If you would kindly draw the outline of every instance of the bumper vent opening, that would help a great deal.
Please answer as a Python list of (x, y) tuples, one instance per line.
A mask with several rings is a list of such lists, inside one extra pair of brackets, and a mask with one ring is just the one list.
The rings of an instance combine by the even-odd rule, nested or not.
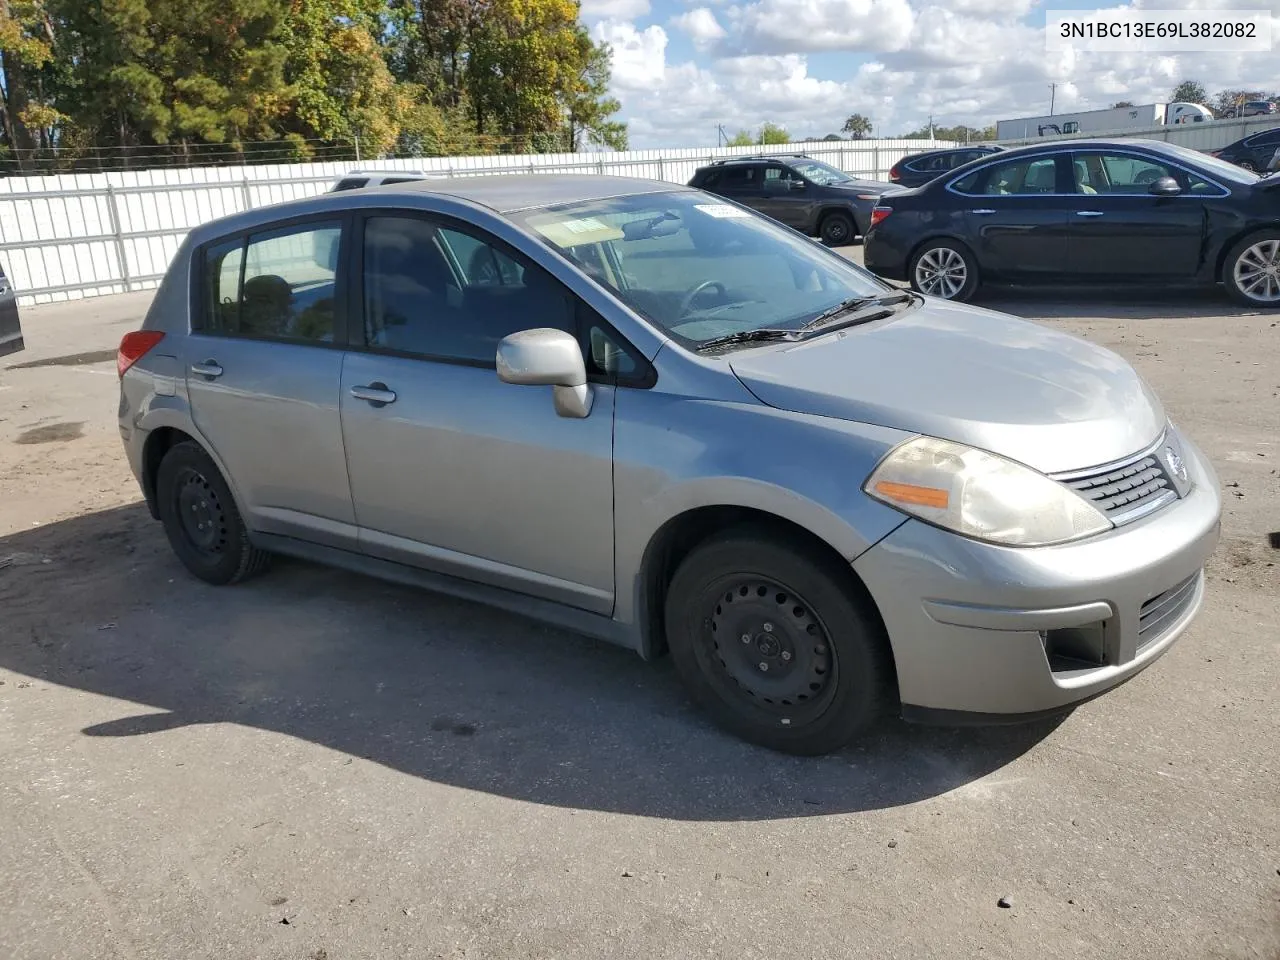
[(1041, 632), (1041, 638), (1052, 671), (1056, 673), (1096, 668), (1108, 663), (1104, 620), (1079, 627), (1061, 628)]
[(1145, 602), (1140, 609), (1139, 620), (1139, 651), (1162, 636), (1168, 629), (1178, 623), (1189, 606), (1194, 602), (1201, 575), (1199, 571), (1188, 578)]

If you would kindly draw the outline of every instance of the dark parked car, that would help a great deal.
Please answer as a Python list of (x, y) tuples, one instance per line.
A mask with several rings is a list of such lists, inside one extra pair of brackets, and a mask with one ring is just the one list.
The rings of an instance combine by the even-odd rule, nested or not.
[(1232, 298), (1255, 307), (1280, 308), (1280, 175), (1262, 178), (1239, 167), (1183, 147), (1147, 140), (1097, 140), (1025, 147), (972, 163), (923, 187), (884, 197), (865, 247), (865, 265), (883, 277), (908, 281), (919, 292), (948, 299), (967, 300), (982, 282), (1043, 283), (1078, 282), (1174, 284), (1222, 282)]
[(1224, 118), (1262, 116), (1278, 113), (1277, 103), (1270, 101), (1247, 101), (1238, 108), (1231, 108), (1224, 112)]
[(905, 156), (891, 168), (888, 179), (896, 185), (909, 188), (921, 186), (962, 165), (1000, 151), (1004, 148), (996, 146), (984, 146), (950, 149), (931, 150)]
[(1280, 126), (1256, 133), (1234, 142), (1212, 154), (1220, 159), (1254, 171), (1266, 170), (1276, 149), (1280, 147)]
[(24, 349), (24, 343), (16, 301), (16, 295), (1, 265), (0, 268), (0, 357)]
[(855, 178), (823, 162), (799, 154), (721, 159), (697, 170), (688, 185), (731, 199), (809, 235), (819, 237), (828, 247), (848, 244), (869, 229), (872, 210), (885, 191), (893, 189), (893, 184)]

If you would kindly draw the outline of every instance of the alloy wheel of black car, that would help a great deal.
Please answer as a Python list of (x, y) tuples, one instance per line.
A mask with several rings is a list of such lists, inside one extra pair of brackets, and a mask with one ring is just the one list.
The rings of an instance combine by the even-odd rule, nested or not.
[(1244, 238), (1231, 249), (1224, 262), (1223, 279), (1224, 287), (1232, 298), (1246, 305), (1271, 309), (1280, 309), (1280, 230), (1262, 230)]
[(155, 484), (156, 504), (167, 537), (173, 550), (191, 573), (207, 582), (219, 585), (234, 583), (262, 572), (271, 555), (252, 546), (229, 487), (209, 455), (194, 441), (185, 441), (175, 445), (166, 452), (157, 471)]
[(829, 752), (849, 742), (879, 714), (892, 673), (884, 631), (832, 564), (758, 528), (746, 527), (711, 540), (696, 549), (682, 562), (669, 587), (665, 615), (667, 638), (678, 673), (689, 692), (723, 727), (750, 741), (785, 752), (810, 755)]
[(927, 242), (915, 253), (910, 262), (908, 278), (913, 289), (928, 296), (963, 302), (969, 300), (977, 288), (979, 281), (978, 267), (971, 253), (961, 245), (951, 241), (940, 240)]

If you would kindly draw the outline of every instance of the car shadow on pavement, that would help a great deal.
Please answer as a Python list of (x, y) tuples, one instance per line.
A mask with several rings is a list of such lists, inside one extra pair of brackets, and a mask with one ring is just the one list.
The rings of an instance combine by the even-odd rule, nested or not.
[(948, 730), (887, 721), (857, 746), (825, 758), (791, 758), (745, 744), (713, 728), (683, 695), (667, 658), (650, 664), (625, 651), (482, 606), (303, 563), (280, 561), (262, 578), (231, 588), (214, 588), (192, 579), (171, 554), (161, 529), (138, 504), (82, 516), (0, 538), (0, 666), (31, 678), (36, 692), (43, 681), (123, 700), (119, 717), (83, 729), (91, 737), (134, 737), (196, 724), (237, 723), (294, 736), (433, 781), (543, 804), (684, 820), (757, 820), (877, 809), (910, 803), (956, 790), (997, 770), (1036, 745), (1058, 725), (1055, 721), (1015, 727)]
[(1016, 287), (984, 286), (974, 296), (973, 305), (1032, 319), (1095, 319), (1110, 320), (1202, 318), (1207, 316), (1222, 317), (1271, 316), (1274, 311), (1262, 311), (1236, 304), (1219, 289), (1201, 287), (1160, 289), (1127, 287), (1109, 287), (1083, 283), (1077, 286)]

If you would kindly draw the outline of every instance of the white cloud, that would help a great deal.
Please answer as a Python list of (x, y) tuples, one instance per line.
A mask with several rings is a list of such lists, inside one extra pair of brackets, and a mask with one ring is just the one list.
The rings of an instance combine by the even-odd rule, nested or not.
[(687, 34), (698, 49), (706, 49), (714, 42), (727, 36), (725, 29), (721, 25), (712, 11), (706, 7), (699, 7), (671, 18), (670, 23)]
[(909, 41), (915, 14), (907, 0), (756, 0), (750, 3), (729, 8), (726, 12), (732, 35), (725, 45), (739, 53), (779, 54), (831, 50), (858, 51), (884, 51), (900, 49)]
[(581, 17), (588, 22), (609, 19), (618, 19), (622, 20), (639, 18), (648, 14), (651, 8), (650, 0), (581, 0)]
[[(1230, 87), (1271, 90), (1280, 86), (1273, 54), (1181, 53), (1161, 54), (1046, 51), (1043, 27), (1028, 23), (1033, 6), (1052, 6), (1052, 0), (688, 0), (688, 9), (666, 22), (688, 36), (698, 54), (695, 62), (668, 62), (668, 34), (656, 24), (642, 28), (620, 16), (594, 25), (593, 35), (614, 44), (614, 81), (635, 146), (712, 144), (719, 124), (731, 133), (769, 121), (785, 126), (796, 138), (838, 131), (848, 113), (869, 115), (878, 135), (892, 135), (921, 127), (931, 114), (936, 124), (984, 127), (1002, 119), (1048, 113), (1051, 84), (1056, 84), (1057, 111), (1103, 108), (1120, 99), (1141, 103), (1164, 101), (1179, 80), (1197, 79), (1212, 93)], [(1236, 9), (1240, 0), (1134, 0), (1151, 8)], [(823, 57), (823, 76), (815, 76), (807, 54), (839, 50), (859, 54), (842, 70)], [(1280, 40), (1280, 0), (1265, 0)], [(597, 5), (637, 0), (593, 0)]]
[(662, 27), (653, 24), (641, 31), (630, 21), (605, 20), (595, 25), (591, 32), (594, 39), (608, 43), (612, 49), (612, 84), (621, 91), (646, 89), (662, 81), (666, 70), (665, 54), (668, 38)]

